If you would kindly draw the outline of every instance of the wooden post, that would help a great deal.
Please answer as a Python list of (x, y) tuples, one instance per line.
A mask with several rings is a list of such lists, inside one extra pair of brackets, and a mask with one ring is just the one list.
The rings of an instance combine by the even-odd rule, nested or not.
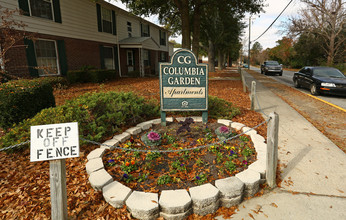
[(243, 92), (246, 93), (246, 84), (244, 75), (242, 71), (242, 69), (240, 69), (240, 73), (243, 86)]
[(161, 111), (161, 124), (162, 126), (166, 126), (166, 112), (165, 111)]
[(208, 111), (203, 111), (202, 114), (202, 120), (203, 124), (207, 124), (208, 122)]
[(274, 188), (276, 185), (276, 172), (277, 168), (278, 152), (278, 138), (279, 120), (279, 116), (277, 113), (273, 112), (268, 115), (272, 118), (271, 119), (268, 124), (267, 129), (267, 151), (266, 172), (266, 179), (269, 186), (269, 187)]
[(68, 218), (67, 205), (66, 181), (66, 172), (65, 159), (57, 159), (59, 160), (54, 160), (50, 161), (50, 180), (51, 202), (51, 216), (52, 220), (64, 220)]
[(250, 101), (251, 99), (251, 106), (250, 110), (254, 110), (255, 108), (255, 102), (256, 86), (256, 82), (254, 81), (252, 81), (251, 90)]

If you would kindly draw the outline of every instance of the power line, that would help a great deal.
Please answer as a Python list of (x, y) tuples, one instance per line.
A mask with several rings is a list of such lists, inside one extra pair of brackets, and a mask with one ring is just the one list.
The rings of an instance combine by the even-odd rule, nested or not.
[(258, 38), (252, 41), (253, 42), (257, 41), (257, 40), (263, 36), (272, 26), (281, 15), (286, 9), (293, 1), (294, 0), (291, 0), (282, 11), (277, 17), (270, 25)]

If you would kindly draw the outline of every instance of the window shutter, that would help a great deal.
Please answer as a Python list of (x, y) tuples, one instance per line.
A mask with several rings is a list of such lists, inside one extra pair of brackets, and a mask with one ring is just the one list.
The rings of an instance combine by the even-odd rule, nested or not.
[(38, 70), (34, 68), (37, 67), (37, 62), (36, 58), (34, 45), (33, 41), (26, 38), (24, 38), (24, 43), (26, 46), (26, 53), (28, 68), (29, 72), (32, 77), (39, 77)]
[(58, 40), (57, 42), (59, 62), (60, 68), (60, 72), (63, 76), (67, 75), (68, 68), (67, 61), (65, 46), (64, 40)]
[(143, 31), (143, 24), (141, 22), (140, 27), (141, 33), (141, 37), (143, 37), (144, 36)]
[(113, 30), (113, 35), (117, 35), (116, 26), (116, 16), (115, 11), (112, 10), (112, 22), (113, 28), (112, 26)]
[(55, 22), (60, 23), (62, 23), (61, 15), (60, 6), (60, 0), (53, 0), (53, 6), (54, 14)]
[(115, 67), (117, 74), (119, 71), (119, 61), (118, 54), (118, 50), (117, 46), (115, 46), (113, 47), (114, 55)]
[(100, 65), (101, 69), (105, 69), (104, 54), (104, 49), (102, 48), (105, 48), (101, 45), (99, 46), (100, 50)]
[(101, 8), (100, 4), (96, 4), (97, 16), (98, 30), (100, 32), (102, 32), (102, 23), (101, 12)]
[(148, 23), (148, 34), (149, 36), (147, 37), (150, 37), (150, 25)]
[(29, 9), (29, 5), (28, 0), (18, 0), (19, 8), (21, 11), (22, 9), (23, 15), (30, 16)]

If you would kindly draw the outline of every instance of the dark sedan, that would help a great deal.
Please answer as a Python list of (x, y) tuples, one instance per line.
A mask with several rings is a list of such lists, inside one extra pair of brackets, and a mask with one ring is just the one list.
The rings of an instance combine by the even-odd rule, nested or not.
[(294, 84), (296, 88), (302, 87), (310, 89), (312, 95), (326, 94), (346, 96), (346, 76), (337, 69), (329, 67), (303, 67), (302, 69), (294, 73), (293, 80)]

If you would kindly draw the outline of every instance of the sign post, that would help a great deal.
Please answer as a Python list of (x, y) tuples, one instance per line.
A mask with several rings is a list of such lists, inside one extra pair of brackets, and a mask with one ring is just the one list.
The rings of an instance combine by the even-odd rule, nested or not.
[(166, 111), (202, 111), (202, 115), (203, 123), (207, 123), (208, 119), (208, 69), (207, 64), (199, 64), (195, 55), (190, 50), (182, 49), (175, 52), (172, 56), (170, 63), (160, 63), (160, 85), (161, 107), (161, 121), (162, 125), (166, 125)]
[(47, 125), (31, 126), (30, 162), (50, 160), (50, 173), (51, 207), (51, 218), (54, 220), (68, 219), (67, 204), (66, 179), (66, 172), (65, 159), (68, 158), (79, 157), (79, 147), (78, 122), (71, 122), (73, 123), (53, 124)]

